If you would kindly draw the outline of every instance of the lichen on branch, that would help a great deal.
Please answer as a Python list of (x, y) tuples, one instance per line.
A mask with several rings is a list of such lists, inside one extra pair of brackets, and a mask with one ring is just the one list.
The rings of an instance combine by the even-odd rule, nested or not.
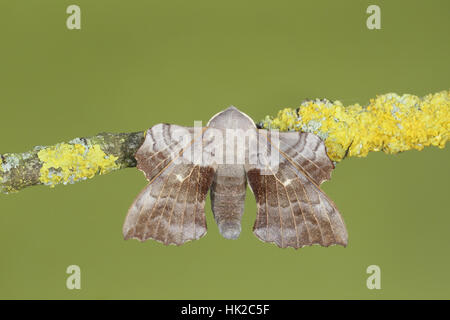
[(427, 146), (436, 146), (443, 149), (450, 136), (450, 91), (444, 91), (433, 94), (429, 94), (422, 98), (410, 94), (398, 95), (394, 93), (380, 95), (370, 101), (368, 105), (363, 107), (358, 104), (345, 106), (339, 101), (330, 101), (326, 99), (306, 100), (297, 108), (286, 108), (279, 111), (275, 118), (268, 116), (259, 123), (260, 127), (268, 129), (278, 129), (282, 131), (302, 131), (314, 133), (321, 137), (325, 142), (328, 154), (333, 161), (338, 162), (347, 156), (364, 157), (371, 151), (381, 151), (391, 154), (413, 149), (420, 150)]
[[(442, 91), (422, 98), (407, 94), (400, 96), (393, 93), (378, 96), (365, 107), (356, 104), (345, 107), (341, 102), (324, 99), (308, 100), (304, 102), (297, 108), (286, 108), (279, 111), (277, 116), (273, 118), (268, 116), (257, 125), (262, 128), (286, 131), (302, 131), (315, 133), (324, 140), (327, 147), (327, 153), (334, 162), (339, 162), (347, 156), (365, 157), (370, 151), (383, 151), (387, 153), (394, 153), (414, 149), (421, 150), (426, 146), (434, 145), (444, 149), (450, 134), (450, 91)], [(136, 166), (135, 153), (144, 141), (144, 132), (132, 133), (102, 133), (92, 137), (75, 139), (46, 147), (38, 146), (29, 152), (19, 153), (8, 153), (0, 155), (0, 193), (9, 193), (18, 191), (28, 186), (43, 184), (53, 187), (57, 184), (70, 184), (123, 168)]]
[(102, 133), (92, 137), (84, 138), (78, 138), (47, 147), (39, 146), (28, 152), (22, 153), (8, 153), (0, 156), (0, 192), (5, 193), (16, 192), (28, 186), (42, 184), (53, 187), (57, 184), (69, 184), (84, 180), (122, 168), (131, 167), (136, 165), (134, 154), (142, 143), (144, 138), (144, 132), (136, 132), (134, 133)]

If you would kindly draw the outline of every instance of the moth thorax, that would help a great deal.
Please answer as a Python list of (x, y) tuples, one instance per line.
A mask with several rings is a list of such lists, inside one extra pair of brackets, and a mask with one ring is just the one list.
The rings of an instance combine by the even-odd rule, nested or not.
[(207, 125), (209, 127), (220, 129), (240, 129), (242, 130), (255, 129), (256, 127), (252, 119), (247, 115), (236, 108), (232, 106), (217, 114), (210, 119)]
[(236, 239), (239, 237), (241, 230), (241, 220), (244, 209), (246, 186), (246, 179), (243, 165), (219, 165), (215, 174), (211, 188), (211, 205), (215, 220), (218, 226), (220, 232), (223, 237), (229, 239)]

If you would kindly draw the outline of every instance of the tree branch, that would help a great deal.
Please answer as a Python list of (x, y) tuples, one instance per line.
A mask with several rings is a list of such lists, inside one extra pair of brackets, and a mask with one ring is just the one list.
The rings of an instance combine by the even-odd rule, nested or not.
[[(275, 118), (267, 116), (264, 120), (258, 123), (258, 127), (283, 131), (302, 131), (315, 133), (324, 140), (328, 154), (334, 162), (338, 162), (348, 156), (365, 157), (370, 151), (383, 151), (390, 154), (413, 149), (421, 150), (426, 146), (437, 146), (444, 149), (450, 135), (450, 91), (443, 91), (420, 98), (409, 94), (400, 96), (393, 93), (378, 96), (365, 107), (356, 104), (345, 107), (338, 101), (331, 101), (324, 99), (308, 100), (302, 103), (300, 107), (280, 110)], [(28, 152), (22, 153), (7, 153), (0, 156), (0, 193), (16, 192), (28, 186), (43, 184), (53, 187), (57, 184), (70, 184), (119, 169), (136, 166), (134, 155), (144, 140), (144, 132), (132, 133), (102, 133), (92, 137), (80, 138), (46, 147), (39, 146)]]
[(381, 151), (390, 154), (411, 150), (421, 150), (427, 146), (436, 146), (443, 149), (449, 138), (450, 124), (450, 91), (442, 91), (437, 93), (427, 95), (421, 98), (410, 94), (398, 95), (394, 93), (379, 95), (370, 101), (368, 105), (363, 107), (358, 104), (343, 106), (340, 101), (331, 101), (324, 99), (306, 100), (297, 108), (286, 108), (279, 111), (276, 117), (267, 117), (259, 123), (260, 128), (277, 129), (281, 131), (301, 131), (314, 133), (323, 139), (327, 148), (327, 152), (331, 160), (338, 162), (347, 157), (365, 157), (371, 151)]
[(29, 152), (19, 153), (9, 153), (0, 155), (0, 192), (5, 193), (16, 192), (28, 186), (43, 184), (53, 186), (60, 183), (65, 184), (87, 179), (99, 174), (104, 174), (119, 169), (136, 166), (135, 153), (144, 140), (144, 132), (136, 132), (132, 133), (101, 133), (92, 137), (74, 139), (66, 143), (65, 142), (46, 147), (38, 146)]

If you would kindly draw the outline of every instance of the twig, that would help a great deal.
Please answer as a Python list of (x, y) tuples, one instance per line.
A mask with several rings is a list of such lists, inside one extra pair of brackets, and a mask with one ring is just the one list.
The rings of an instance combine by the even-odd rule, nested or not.
[[(381, 95), (371, 100), (368, 106), (362, 107), (357, 104), (345, 107), (338, 101), (318, 100), (320, 99), (304, 101), (298, 109), (288, 108), (281, 110), (275, 118), (267, 117), (257, 125), (261, 128), (275, 128), (281, 131), (303, 131), (315, 133), (326, 142), (328, 156), (337, 163), (346, 157), (365, 157), (369, 151), (383, 151), (387, 153), (394, 153), (414, 149), (420, 150), (427, 146), (434, 145), (443, 149), (450, 136), (450, 91), (443, 91), (420, 98), (416, 96), (391, 94)], [(16, 192), (28, 186), (44, 184), (53, 187), (57, 184), (70, 184), (123, 168), (136, 166), (134, 155), (144, 139), (144, 132), (132, 133), (103, 133), (87, 138), (79, 138), (47, 147), (39, 146), (28, 152), (22, 153), (7, 153), (0, 156), (0, 193)]]
[(286, 108), (280, 111), (275, 118), (268, 117), (259, 124), (260, 128), (277, 129), (281, 131), (303, 131), (315, 133), (324, 140), (327, 148), (327, 152), (331, 160), (338, 162), (347, 157), (365, 157), (370, 151), (381, 151), (391, 154), (414, 149), (421, 150), (427, 146), (436, 146), (443, 149), (450, 136), (450, 91), (441, 91), (421, 98), (413, 95), (405, 94), (401, 96), (393, 93), (378, 96), (370, 101), (369, 105), (363, 107), (358, 104), (343, 106), (341, 102), (324, 99), (308, 100), (303, 102), (299, 108)]
[(133, 133), (101, 133), (95, 136), (86, 138), (77, 138), (65, 143), (59, 143), (49, 147), (38, 146), (29, 152), (19, 153), (9, 153), (0, 155), (0, 192), (5, 193), (16, 192), (28, 186), (44, 184), (52, 187), (58, 184), (65, 184), (72, 183), (119, 169), (136, 166), (134, 155), (144, 139), (144, 132), (135, 132)]

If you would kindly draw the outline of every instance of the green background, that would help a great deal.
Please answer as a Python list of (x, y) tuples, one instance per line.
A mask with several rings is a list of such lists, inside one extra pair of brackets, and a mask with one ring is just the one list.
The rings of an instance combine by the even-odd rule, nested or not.
[[(304, 98), (324, 97), (350, 103), (366, 104), (374, 95), (390, 92), (424, 95), (449, 88), (450, 1), (237, 1), (102, 1), (98, 0), (44, 1), (2, 0), (0, 4), (0, 109), (0, 152), (23, 152), (37, 145), (47, 145), (105, 131), (122, 132), (143, 130), (157, 123), (166, 122), (189, 126), (196, 120), (206, 120), (232, 103), (257, 121), (283, 107), (297, 107)], [(332, 179), (322, 186), (343, 214), (349, 233), (349, 247), (308, 247), (295, 251), (260, 242), (251, 232), (256, 210), (253, 195), (248, 191), (241, 237), (235, 242), (220, 237), (207, 201), (206, 213), (209, 231), (203, 239), (178, 247), (166, 247), (156, 242), (123, 241), (121, 229), (128, 207), (146, 183), (143, 174), (134, 168), (123, 170), (74, 185), (49, 188), (42, 186), (28, 188), (16, 194), (0, 195), (0, 298), (60, 298), (65, 299), (92, 298), (207, 298), (254, 299), (344, 298), (450, 298), (450, 245), (448, 195), (450, 150), (431, 147), (420, 152), (412, 151), (396, 155), (374, 153), (365, 158), (348, 158), (336, 167)], [(66, 29), (66, 6), (77, 3), (82, 9), (82, 30)], [(370, 3), (381, 6), (382, 30), (366, 29), (366, 9)], [(66, 267), (72, 264), (81, 266), (82, 290), (66, 289)], [(366, 268), (373, 263), (381, 268), (381, 290), (368, 290)]]

